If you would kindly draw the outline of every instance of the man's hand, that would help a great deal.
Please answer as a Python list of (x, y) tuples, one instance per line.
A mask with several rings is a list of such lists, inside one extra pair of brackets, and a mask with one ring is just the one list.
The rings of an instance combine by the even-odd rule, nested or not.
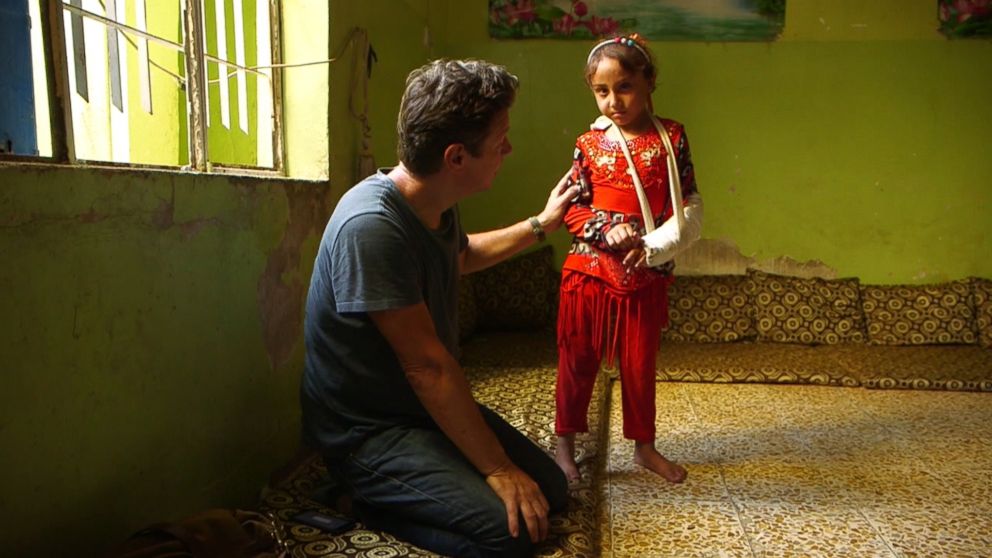
[(636, 269), (646, 267), (647, 263), (646, 258), (647, 254), (642, 246), (637, 246), (629, 251), (624, 258), (623, 263), (625, 270), (629, 273)]
[(566, 211), (571, 202), (579, 193), (579, 184), (568, 185), (568, 178), (571, 173), (570, 169), (558, 182), (554, 188), (550, 192), (545, 208), (537, 217), (546, 232), (552, 232), (558, 229), (561, 225)]
[(632, 250), (641, 246), (641, 239), (639, 233), (628, 223), (619, 223), (608, 230), (605, 236), (606, 243), (609, 248), (615, 251), (627, 251)]
[(519, 536), (519, 515), (523, 515), (531, 541), (536, 543), (545, 539), (548, 533), (549, 523), (548, 519), (549, 505), (538, 484), (522, 470), (511, 462), (507, 461), (505, 465), (486, 476), (486, 482), (503, 502), (506, 508), (510, 534), (515, 538)]

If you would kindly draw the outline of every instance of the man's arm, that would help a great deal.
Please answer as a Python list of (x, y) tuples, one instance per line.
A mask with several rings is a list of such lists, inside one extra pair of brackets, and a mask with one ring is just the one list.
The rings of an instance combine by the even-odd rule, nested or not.
[(426, 305), (419, 303), (412, 306), (368, 313), (372, 320), (396, 353), (407, 378), (417, 396), (431, 416), (445, 434), (486, 478), (487, 483), (502, 500), (506, 507), (510, 534), (515, 537), (519, 534), (518, 514), (523, 514), (531, 540), (537, 542), (545, 538), (548, 531), (548, 515), (549, 505), (536, 482), (510, 460), (494, 433), (485, 422), (471, 393), (468, 382), (461, 368), (438, 338)]
[[(468, 235), (468, 244), (460, 255), (460, 272), (465, 274), (487, 268), (513, 255), (538, 240), (533, 227), (528, 219), (502, 229)], [(570, 202), (578, 193), (578, 185), (567, 186), (569, 173), (565, 174), (551, 191), (544, 210), (536, 216), (540, 226), (544, 233), (552, 232), (560, 227), (565, 212)]]

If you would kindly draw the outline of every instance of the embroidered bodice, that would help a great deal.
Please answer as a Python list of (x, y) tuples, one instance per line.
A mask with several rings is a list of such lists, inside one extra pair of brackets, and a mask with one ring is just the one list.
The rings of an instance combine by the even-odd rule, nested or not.
[[(641, 235), (646, 234), (634, 182), (628, 172), (628, 164), (619, 143), (608, 137), (604, 130), (591, 130), (577, 139), (569, 183), (580, 185), (580, 193), (565, 215), (565, 225), (573, 236), (573, 242), (563, 268), (599, 277), (612, 286), (624, 290), (632, 290), (671, 274), (674, 264), (670, 262), (658, 268), (639, 269), (629, 274), (623, 269), (622, 261), (627, 252), (615, 252), (608, 247), (605, 240), (607, 231), (620, 223), (630, 223)], [(673, 214), (668, 183), (667, 153), (658, 132), (653, 129), (646, 134), (627, 140), (628, 148), (650, 204), (655, 225), (659, 226)], [(697, 192), (688, 141), (683, 126), (676, 121), (661, 119), (675, 150), (681, 182), (683, 199)]]

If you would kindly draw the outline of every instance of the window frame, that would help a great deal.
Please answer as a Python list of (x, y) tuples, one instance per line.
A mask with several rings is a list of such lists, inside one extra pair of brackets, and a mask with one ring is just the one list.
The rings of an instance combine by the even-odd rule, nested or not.
[[(188, 166), (164, 165), (81, 159), (76, 156), (72, 119), (71, 92), (68, 69), (69, 62), (64, 29), (65, 12), (72, 12), (97, 21), (122, 33), (131, 33), (143, 38), (167, 43), (174, 49), (178, 44), (70, 5), (67, 0), (38, 0), (47, 87), (52, 151), (51, 155), (31, 155), (0, 153), (0, 162), (51, 163), (90, 167), (107, 167), (129, 169), (150, 169), (225, 174), (245, 174), (265, 176), (285, 176), (284, 128), (283, 121), (281, 0), (256, 0), (267, 4), (269, 12), (271, 71), (266, 77), (271, 81), (272, 97), (272, 168), (211, 162), (207, 142), (206, 66), (208, 58), (217, 63), (217, 58), (205, 54), (202, 0), (181, 0), (185, 17), (182, 50), (185, 72)], [(225, 66), (260, 74), (257, 69), (244, 67), (224, 59)]]

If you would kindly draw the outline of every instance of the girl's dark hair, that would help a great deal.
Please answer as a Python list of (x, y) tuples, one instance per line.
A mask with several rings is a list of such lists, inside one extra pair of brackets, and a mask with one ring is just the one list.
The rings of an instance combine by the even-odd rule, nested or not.
[(478, 60), (447, 60), (442, 59), (430, 63), (410, 73), (406, 82), (406, 89), (402, 98), (397, 125), (397, 152), (399, 160), (414, 174), (425, 176), (440, 170), (444, 150), (450, 145), (460, 143), (473, 155), (479, 155), (482, 143), (496, 114), (512, 105), (518, 84), (517, 78), (501, 66)]
[(588, 59), (585, 69), (585, 78), (587, 85), (591, 85), (591, 80), (597, 69), (601, 60), (605, 57), (617, 60), (623, 69), (632, 73), (641, 73), (652, 86), (653, 90), (657, 75), (657, 70), (653, 56), (645, 41), (636, 34), (629, 36), (620, 36), (624, 39), (633, 39), (641, 49), (620, 43), (610, 43), (595, 49)]

